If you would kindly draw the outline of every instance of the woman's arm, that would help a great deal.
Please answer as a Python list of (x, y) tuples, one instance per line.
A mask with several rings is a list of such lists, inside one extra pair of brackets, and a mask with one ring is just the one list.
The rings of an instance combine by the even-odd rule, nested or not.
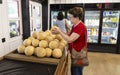
[(80, 35), (76, 33), (73, 33), (69, 36), (63, 32), (57, 27), (56, 29), (52, 30), (52, 33), (55, 34), (59, 34), (69, 43), (73, 42), (80, 37)]
[(66, 35), (62, 32), (60, 32), (61, 36), (69, 43), (73, 42), (79, 38), (81, 36), (76, 33), (72, 33), (70, 36)]

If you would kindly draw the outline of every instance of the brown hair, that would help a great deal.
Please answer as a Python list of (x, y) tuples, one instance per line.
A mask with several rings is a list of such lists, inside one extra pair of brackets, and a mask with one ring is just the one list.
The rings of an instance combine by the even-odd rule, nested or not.
[(73, 17), (76, 17), (74, 18), (79, 17), (80, 20), (82, 20), (83, 16), (83, 8), (79, 7), (75, 7), (71, 9), (70, 8), (69, 13), (73, 15)]

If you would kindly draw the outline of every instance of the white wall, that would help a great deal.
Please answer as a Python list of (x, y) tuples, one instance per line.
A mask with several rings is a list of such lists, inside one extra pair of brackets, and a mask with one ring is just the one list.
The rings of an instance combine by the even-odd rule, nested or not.
[(112, 3), (115, 2), (113, 3), (118, 2), (120, 2), (120, 0), (49, 0), (49, 3), (52, 4), (64, 4), (77, 3), (99, 3), (112, 2)]
[(3, 7), (1, 3), (0, 6), (0, 57), (3, 56), (4, 52), (3, 47), (4, 49), (4, 46), (1, 40), (2, 40), (3, 36), (4, 38), (3, 31), (3, 27), (2, 23), (3, 25), (2, 16), (3, 13), (2, 10)]
[[(9, 19), (11, 18), (8, 18), (8, 11), (7, 0), (2, 0), (2, 4), (0, 4), (0, 57), (2, 57), (12, 51), (16, 49), (17, 49), (17, 48), (22, 42), (22, 21), (18, 22), (20, 23), (20, 30), (21, 34), (20, 35), (16, 37), (10, 38), (10, 32)], [(21, 13), (19, 13), (19, 17), (20, 17), (19, 20), (21, 20), (22, 19), (21, 14)], [(6, 41), (4, 42), (3, 43), (1, 39), (4, 38), (5, 38)], [(19, 3), (20, 6), (21, 4), (21, 0), (19, 0), (18, 4)], [(19, 8), (19, 12), (20, 12), (21, 12), (21, 8)]]

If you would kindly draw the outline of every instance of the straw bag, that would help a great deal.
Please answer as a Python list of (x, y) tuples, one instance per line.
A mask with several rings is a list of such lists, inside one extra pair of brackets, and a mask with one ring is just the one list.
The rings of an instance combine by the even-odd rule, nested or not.
[(74, 49), (72, 49), (72, 65), (75, 66), (88, 66), (89, 64), (88, 58), (87, 55), (87, 48), (85, 47), (84, 46), (80, 52), (78, 52)]

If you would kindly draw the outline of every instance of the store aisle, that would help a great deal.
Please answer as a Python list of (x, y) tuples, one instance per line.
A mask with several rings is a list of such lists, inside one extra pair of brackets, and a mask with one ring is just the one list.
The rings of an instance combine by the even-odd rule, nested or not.
[(102, 53), (90, 52), (88, 53), (90, 64), (89, 66), (84, 68), (84, 75), (120, 75), (120, 54), (116, 54), (106, 53)]

